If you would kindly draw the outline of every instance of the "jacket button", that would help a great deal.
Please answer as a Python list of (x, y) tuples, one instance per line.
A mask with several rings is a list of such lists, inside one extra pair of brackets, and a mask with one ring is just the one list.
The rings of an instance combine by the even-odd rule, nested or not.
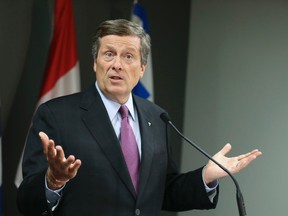
[(138, 215), (136, 216), (140, 215), (141, 211), (140, 213), (140, 209), (136, 209), (135, 211), (135, 215)]

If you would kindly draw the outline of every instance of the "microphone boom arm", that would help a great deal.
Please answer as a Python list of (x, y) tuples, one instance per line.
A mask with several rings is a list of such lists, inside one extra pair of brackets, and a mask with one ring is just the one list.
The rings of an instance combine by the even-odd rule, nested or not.
[(170, 125), (182, 138), (199, 151), (204, 155), (210, 160), (212, 161), (228, 174), (230, 176), (234, 183), (236, 188), (236, 195), (237, 203), (239, 214), (239, 216), (245, 216), (246, 214), (246, 210), (243, 196), (241, 192), (240, 187), (237, 181), (230, 171), (228, 170), (222, 165), (218, 162), (211, 156), (202, 149), (197, 145), (190, 140), (180, 132), (177, 128), (171, 121), (169, 118), (167, 113), (162, 113), (160, 116), (162, 120)]

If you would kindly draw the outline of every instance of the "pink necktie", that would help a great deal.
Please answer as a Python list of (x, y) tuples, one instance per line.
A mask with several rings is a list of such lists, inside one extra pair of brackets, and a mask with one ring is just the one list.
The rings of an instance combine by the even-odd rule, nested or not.
[(138, 149), (135, 137), (132, 129), (129, 123), (129, 120), (128, 115), (129, 117), (128, 109), (125, 105), (121, 105), (120, 110), (119, 108), (122, 119), (121, 124), (121, 146), (128, 170), (129, 170), (130, 176), (136, 192), (137, 192), (138, 188), (139, 169), (140, 161)]

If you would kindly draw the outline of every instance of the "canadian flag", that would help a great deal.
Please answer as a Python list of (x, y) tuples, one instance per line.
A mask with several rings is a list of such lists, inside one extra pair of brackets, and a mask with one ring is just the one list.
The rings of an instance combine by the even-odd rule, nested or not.
[[(41, 104), (53, 98), (81, 91), (80, 90), (80, 75), (79, 64), (77, 54), (76, 40), (75, 25), (73, 13), (72, 0), (56, 0), (55, 2), (54, 9), (53, 34), (50, 46), (41, 90), (36, 108)], [(18, 188), (22, 180), (22, 164), (23, 152), (18, 167), (15, 179), (15, 184)]]

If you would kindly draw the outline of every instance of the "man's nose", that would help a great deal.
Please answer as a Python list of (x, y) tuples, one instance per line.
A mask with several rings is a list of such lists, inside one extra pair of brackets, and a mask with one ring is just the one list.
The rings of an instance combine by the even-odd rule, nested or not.
[(122, 62), (121, 57), (117, 56), (114, 58), (114, 59), (112, 68), (117, 71), (121, 71), (123, 66), (122, 67)]

